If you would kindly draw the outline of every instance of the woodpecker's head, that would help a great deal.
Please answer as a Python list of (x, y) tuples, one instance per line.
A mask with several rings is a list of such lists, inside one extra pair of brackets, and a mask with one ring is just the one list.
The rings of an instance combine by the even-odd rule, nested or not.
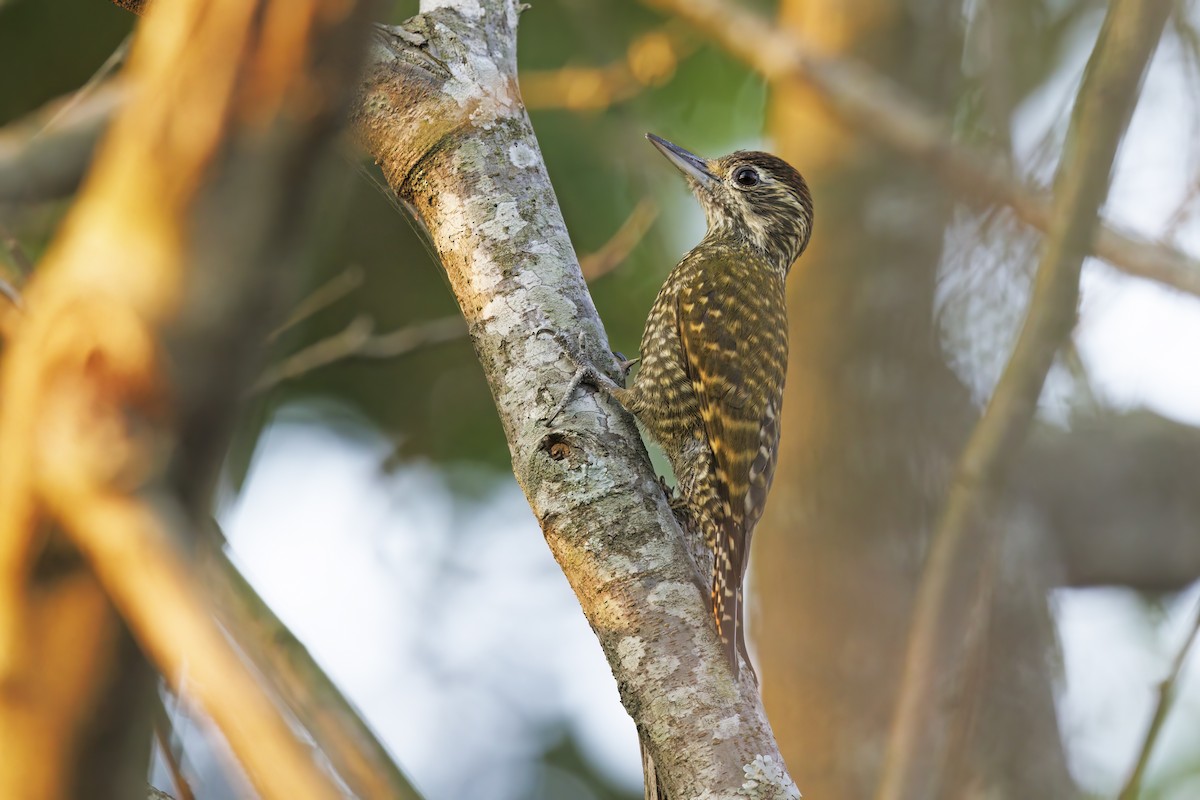
[(759, 151), (738, 151), (718, 159), (706, 160), (653, 134), (646, 137), (683, 173), (704, 210), (710, 236), (742, 238), (765, 254), (785, 272), (808, 245), (813, 218), (813, 201), (805, 180), (795, 168), (776, 156)]

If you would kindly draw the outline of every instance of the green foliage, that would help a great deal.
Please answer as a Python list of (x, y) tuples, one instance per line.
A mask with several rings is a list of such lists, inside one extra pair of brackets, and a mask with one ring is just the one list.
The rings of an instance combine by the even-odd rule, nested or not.
[(51, 98), (77, 90), (108, 57), (133, 27), (135, 17), (110, 3), (93, 0), (10, 0), (0, 4), (0, 123), (7, 122), (33, 110)]

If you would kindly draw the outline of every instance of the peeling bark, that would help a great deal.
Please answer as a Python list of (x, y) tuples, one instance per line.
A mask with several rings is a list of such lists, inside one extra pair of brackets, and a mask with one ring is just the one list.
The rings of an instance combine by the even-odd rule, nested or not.
[(558, 341), (578, 337), (581, 350), (597, 364), (615, 366), (577, 262), (516, 81), (515, 38), (519, 6), (514, 0), (425, 0), (421, 14), (397, 28), (381, 28), (355, 117), (360, 137), (382, 167), (391, 186), (427, 229), (465, 316), (509, 442), (515, 474), (610, 663), (624, 703), (656, 763), (660, 780), (672, 798), (797, 797), (748, 672), (736, 683), (726, 667), (677, 526), (630, 416), (606, 401), (582, 392), (553, 429), (544, 422), (574, 372)]

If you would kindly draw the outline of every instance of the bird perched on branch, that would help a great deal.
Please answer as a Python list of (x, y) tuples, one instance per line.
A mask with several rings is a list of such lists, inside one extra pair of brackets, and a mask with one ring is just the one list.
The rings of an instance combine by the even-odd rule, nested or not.
[(674, 470), (679, 494), (672, 504), (692, 533), (697, 567), (711, 574), (711, 612), (735, 677), (739, 673), (738, 650), (749, 664), (742, 627), (742, 586), (752, 534), (761, 516), (776, 464), (788, 347), (785, 280), (791, 266), (809, 243), (813, 219), (812, 197), (803, 176), (785, 161), (764, 152), (740, 151), (708, 161), (650, 133), (646, 136), (683, 174), (708, 219), (706, 236), (671, 272), (653, 304), (641, 342), (640, 367), (630, 388), (623, 388), (591, 366), (581, 365), (553, 419), (582, 381), (592, 383), (634, 414), (665, 452)]

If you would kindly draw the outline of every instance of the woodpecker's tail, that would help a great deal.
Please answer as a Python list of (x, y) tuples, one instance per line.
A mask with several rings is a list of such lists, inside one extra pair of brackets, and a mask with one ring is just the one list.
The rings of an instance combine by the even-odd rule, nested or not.
[(711, 593), (711, 608), (719, 637), (735, 678), (739, 675), (738, 650), (745, 650), (742, 628), (742, 583), (744, 552), (744, 539), (741, 522), (729, 514), (723, 514), (715, 532), (716, 540), (714, 544)]

